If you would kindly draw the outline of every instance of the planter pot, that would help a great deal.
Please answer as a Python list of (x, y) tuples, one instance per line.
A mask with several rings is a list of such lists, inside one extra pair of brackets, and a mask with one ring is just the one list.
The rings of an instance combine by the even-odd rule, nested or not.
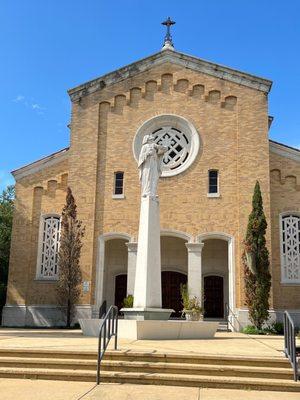
[(184, 310), (185, 317), (187, 321), (198, 321), (203, 319), (203, 316), (201, 312), (199, 311), (194, 311)]

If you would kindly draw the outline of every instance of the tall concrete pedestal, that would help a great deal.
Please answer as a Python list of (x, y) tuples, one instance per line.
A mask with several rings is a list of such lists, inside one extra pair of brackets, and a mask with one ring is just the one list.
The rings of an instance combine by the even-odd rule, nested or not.
[(154, 307), (161, 308), (162, 304), (161, 287), (161, 266), (160, 243), (160, 229), (159, 206), (159, 200), (148, 197), (143, 197), (141, 202), (138, 242), (137, 259), (134, 292), (134, 308), (145, 307)]
[(134, 292), (134, 303), (133, 308), (121, 309), (126, 319), (168, 319), (171, 314), (174, 310), (170, 309), (162, 309), (161, 278), (161, 265), (160, 238), (159, 199), (148, 197), (141, 197), (141, 203), (139, 229), (136, 269)]

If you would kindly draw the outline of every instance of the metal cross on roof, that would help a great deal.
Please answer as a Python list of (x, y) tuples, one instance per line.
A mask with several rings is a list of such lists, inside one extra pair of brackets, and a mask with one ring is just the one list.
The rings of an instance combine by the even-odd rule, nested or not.
[(173, 48), (174, 44), (173, 46), (172, 37), (170, 31), (170, 27), (176, 23), (176, 22), (171, 20), (169, 16), (166, 21), (162, 22), (161, 24), (167, 27), (167, 31), (164, 40), (164, 44), (163, 49), (169, 48)]

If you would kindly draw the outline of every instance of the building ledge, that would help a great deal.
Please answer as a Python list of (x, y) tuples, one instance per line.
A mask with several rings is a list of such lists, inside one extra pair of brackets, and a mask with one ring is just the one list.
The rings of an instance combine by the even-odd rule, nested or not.
[(272, 152), (281, 156), (291, 159), (295, 161), (300, 162), (300, 149), (299, 149), (280, 143), (273, 140), (269, 140), (269, 144), (270, 152)]
[(42, 170), (45, 168), (49, 167), (63, 161), (63, 160), (67, 158), (69, 149), (69, 147), (67, 147), (63, 149), (51, 154), (36, 161), (19, 168), (11, 172), (14, 177), (17, 181), (24, 177)]
[(77, 101), (81, 98), (97, 91), (102, 90), (106, 87), (132, 77), (167, 62), (171, 63), (212, 76), (267, 93), (271, 90), (272, 81), (244, 72), (218, 64), (209, 61), (172, 50), (166, 49), (116, 70), (77, 86), (68, 90), (68, 93), (72, 101)]

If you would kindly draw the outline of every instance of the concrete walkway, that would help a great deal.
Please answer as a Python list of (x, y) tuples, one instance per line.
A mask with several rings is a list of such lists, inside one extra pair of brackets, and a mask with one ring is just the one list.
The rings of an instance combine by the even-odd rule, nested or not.
[[(211, 339), (195, 340), (131, 340), (119, 339), (118, 348), (122, 350), (131, 350), (167, 352), (173, 352), (197, 354), (241, 355), (249, 356), (272, 357), (283, 357), (283, 336), (248, 336), (242, 333), (222, 332), (217, 332), (215, 338)], [(97, 347), (97, 338), (83, 337), (80, 330), (30, 329), (10, 329), (0, 328), (0, 349), (18, 348), (29, 349), (58, 349), (65, 350), (96, 351)], [(114, 344), (110, 342), (110, 348)]]
[[(0, 400), (77, 400), (81, 399), (88, 400), (186, 400), (232, 400), (237, 399), (250, 400), (254, 399), (275, 400), (283, 398), (283, 392), (247, 391), (239, 390), (177, 387), (116, 384), (102, 384), (96, 388), (93, 383), (80, 382), (19, 379), (0, 379)], [(141, 341), (119, 340), (119, 349), (124, 350), (156, 352), (227, 355), (283, 358), (283, 337), (277, 336), (249, 336), (239, 333), (218, 332), (214, 338), (209, 340), (189, 340)], [(80, 330), (40, 329), (10, 329), (0, 328), (0, 349), (34, 349), (96, 351), (97, 347), (97, 338), (83, 337)], [(299, 400), (299, 393), (284, 393), (285, 400)]]
[(285, 400), (299, 400), (299, 393), (284, 393), (280, 392), (252, 391), (221, 389), (194, 388), (178, 387), (130, 385), (110, 384), (102, 384), (96, 388), (92, 383), (78, 382), (71, 382), (36, 380), (0, 379), (1, 400), (14, 400), (18, 399), (23, 400), (85, 400), (241, 400), (282, 400), (283, 396)]

